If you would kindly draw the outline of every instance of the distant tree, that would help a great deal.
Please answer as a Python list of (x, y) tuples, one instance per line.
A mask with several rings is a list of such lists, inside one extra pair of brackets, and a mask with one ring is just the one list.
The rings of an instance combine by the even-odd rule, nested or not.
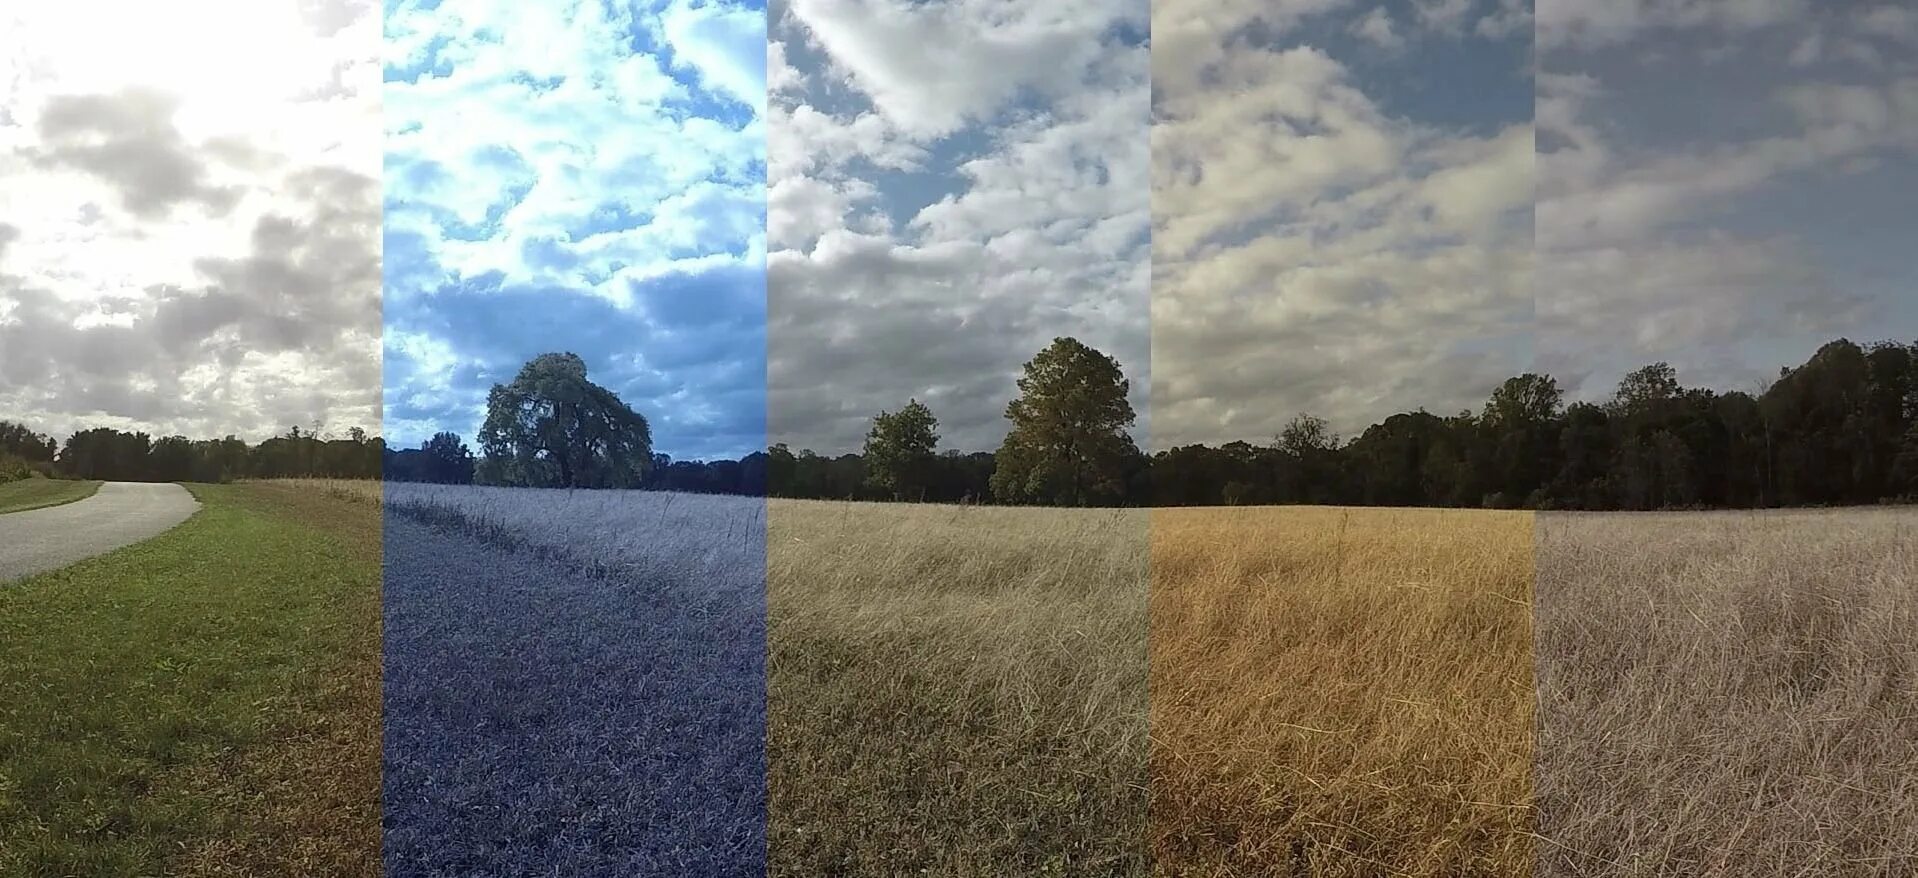
[(1127, 496), (1129, 469), (1140, 453), (1125, 430), (1137, 420), (1128, 400), (1129, 384), (1116, 360), (1071, 338), (1059, 338), (1024, 365), (1024, 375), (1016, 382), (1021, 394), (1007, 405), (1006, 415), (1013, 425), (998, 454), (990, 486), (995, 497), (1008, 501), (1077, 506), (1121, 501)]
[(474, 480), (475, 457), (458, 434), (444, 431), (436, 434), (422, 444), (421, 450), (425, 455), (425, 480), (445, 484), (469, 484)]
[(937, 421), (929, 407), (914, 399), (898, 412), (881, 412), (874, 420), (865, 442), (863, 456), (866, 466), (866, 481), (869, 486), (898, 500), (924, 500), (933, 478), (936, 461)]
[(645, 418), (627, 406), (612, 391), (588, 381), (585, 361), (573, 353), (548, 353), (527, 362), (510, 384), (494, 385), (488, 397), (488, 413), (479, 436), (485, 459), (478, 466), (478, 480), (491, 484), (540, 487), (637, 487), (645, 481), (653, 461), (649, 426)]

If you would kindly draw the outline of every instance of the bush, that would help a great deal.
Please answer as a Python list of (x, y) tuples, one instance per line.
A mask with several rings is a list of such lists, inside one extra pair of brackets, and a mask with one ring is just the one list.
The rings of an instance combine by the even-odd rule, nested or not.
[(23, 458), (10, 454), (0, 453), (0, 483), (6, 483), (35, 477), (40, 475), (36, 468)]

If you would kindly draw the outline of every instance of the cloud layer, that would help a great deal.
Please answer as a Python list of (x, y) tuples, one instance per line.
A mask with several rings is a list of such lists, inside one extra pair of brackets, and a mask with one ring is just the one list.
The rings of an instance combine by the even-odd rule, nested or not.
[(60, 436), (94, 425), (205, 437), (232, 433), (255, 440), (295, 425), (343, 433), (347, 427), (379, 428), (379, 116), (375, 14), (371, 2), (231, 2), (181, 8), (96, 2), (12, 4), (0, 16), (0, 394), (0, 416)]
[(1751, 391), (1838, 334), (1861, 341), (1918, 336), (1918, 275), (1907, 246), (1918, 234), (1908, 195), (1918, 187), (1918, 16), (1891, 4), (1789, 2), (1553, 2), (1539, 8), (1538, 350), (1540, 363), (1585, 399), (1606, 395), (1624, 371), (1655, 360), (1670, 361), (1688, 383)]
[[(1395, 412), (1424, 406), (1445, 414), (1479, 402), (1497, 381), (1528, 365), (1532, 307), (1533, 137), (1526, 58), (1531, 34), (1529, 6), (1508, 2), (1357, 3), (1340, 0), (1165, 0), (1154, 5), (1152, 163), (1152, 341), (1154, 446), (1270, 440), (1293, 415), (1318, 414), (1346, 434)], [(1407, 92), (1404, 83), (1427, 83), (1426, 92)]]
[(1067, 0), (1045, 3), (974, 0), (927, 4), (895, 0), (775, 0), (769, 53), (768, 283), (769, 439), (829, 454), (858, 449), (872, 416), (918, 397), (941, 420), (942, 448), (994, 450), (1007, 429), (1002, 415), (1023, 363), (1057, 336), (1071, 335), (1119, 359), (1130, 377), (1143, 431), (1148, 381), (1149, 213), (1147, 140), (1150, 89), (1145, 0)]
[(397, 443), (415, 444), (441, 428), (474, 438), (491, 384), (510, 380), (523, 362), (546, 351), (570, 350), (586, 358), (592, 379), (615, 390), (652, 422), (656, 449), (680, 457), (735, 456), (763, 446), (765, 399), (765, 12), (746, 3), (684, 0), (609, 6), (588, 0), (548, 3), (463, 0), (438, 4), (394, 3), (385, 16), (385, 344), (387, 429)]

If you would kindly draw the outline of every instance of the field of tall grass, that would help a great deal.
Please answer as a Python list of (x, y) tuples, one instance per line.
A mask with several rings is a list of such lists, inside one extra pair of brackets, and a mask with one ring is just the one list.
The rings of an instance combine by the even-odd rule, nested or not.
[(1146, 875), (1146, 661), (1147, 517), (1143, 510), (1061, 510), (774, 500), (768, 512), (768, 662), (769, 874), (777, 876)]
[(1540, 876), (1918, 876), (1918, 509), (1852, 510), (1756, 513), (1540, 515), (1537, 545), (1537, 666), (1540, 735), (1536, 770)]
[(1532, 739), (1531, 619), (1532, 526), (1525, 512), (1291, 508), (1156, 509), (1152, 515), (1152, 843), (1155, 873), (1170, 876), (1529, 876)]
[[(573, 874), (753, 876), (765, 874), (765, 505), (760, 499), (632, 491), (566, 491), (388, 483), (384, 488), (384, 861), (388, 876)], [(372, 500), (365, 487), (330, 486)]]

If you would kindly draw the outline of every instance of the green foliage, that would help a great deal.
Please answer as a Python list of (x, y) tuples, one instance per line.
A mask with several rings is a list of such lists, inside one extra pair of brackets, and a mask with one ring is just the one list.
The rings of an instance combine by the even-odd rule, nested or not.
[(1024, 376), (1017, 381), (1020, 395), (1007, 405), (1006, 415), (1013, 425), (998, 454), (990, 486), (1000, 500), (1071, 506), (1117, 503), (1127, 497), (1129, 467), (1141, 456), (1125, 429), (1137, 420), (1128, 400), (1129, 383), (1117, 361), (1071, 338), (1059, 338), (1024, 365)]
[(547, 353), (527, 362), (511, 384), (495, 385), (488, 396), (488, 413), (478, 437), (485, 457), (476, 466), (475, 480), (483, 484), (537, 487), (634, 488), (644, 482), (653, 465), (650, 430), (645, 418), (624, 404), (612, 391), (588, 381), (585, 361), (573, 353)]
[(914, 399), (898, 412), (882, 412), (875, 418), (865, 442), (863, 455), (868, 485), (878, 490), (890, 493), (894, 499), (923, 500), (932, 478), (936, 462), (937, 420), (927, 406)]

